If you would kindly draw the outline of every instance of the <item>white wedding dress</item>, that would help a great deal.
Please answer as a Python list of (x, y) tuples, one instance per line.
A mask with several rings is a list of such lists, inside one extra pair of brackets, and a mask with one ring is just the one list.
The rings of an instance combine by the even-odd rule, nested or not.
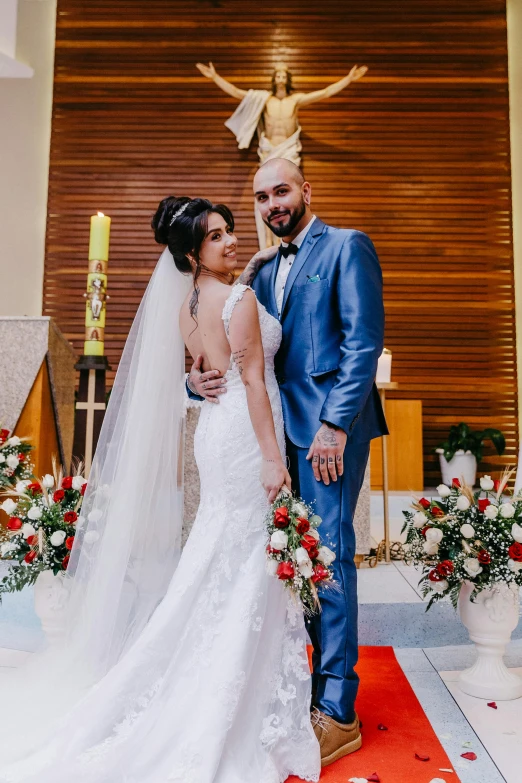
[[(292, 774), (309, 781), (320, 780), (320, 751), (309, 720), (311, 683), (306, 652), (307, 638), (301, 611), (295, 607), (282, 583), (266, 573), (266, 495), (260, 483), (261, 454), (249, 416), (245, 389), (233, 360), (227, 374), (227, 391), (218, 404), (203, 403), (195, 440), (195, 453), (201, 479), (201, 502), (193, 527), (167, 593), (136, 642), (96, 686), (54, 727), (50, 739), (41, 750), (12, 765), (0, 769), (1, 783), (234, 783), (280, 783)], [(273, 362), (281, 340), (281, 325), (258, 303), (266, 366), (265, 377), (280, 448), (284, 454), (284, 431), (281, 405)], [(246, 286), (234, 286), (222, 313), (227, 334), (235, 303), (244, 295)]]

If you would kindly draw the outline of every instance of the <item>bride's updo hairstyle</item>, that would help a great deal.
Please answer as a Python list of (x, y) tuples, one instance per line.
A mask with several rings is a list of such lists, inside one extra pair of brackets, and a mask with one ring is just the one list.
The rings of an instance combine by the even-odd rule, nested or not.
[[(200, 269), (200, 263), (199, 252), (208, 230), (208, 214), (215, 213), (221, 215), (230, 229), (234, 230), (234, 218), (230, 209), (224, 204), (213, 204), (208, 199), (168, 196), (161, 201), (151, 223), (156, 241), (160, 244), (167, 245), (174, 259), (177, 269), (182, 273), (194, 275), (195, 281), (199, 277)], [(189, 254), (194, 258), (196, 266), (195, 270), (189, 258)]]

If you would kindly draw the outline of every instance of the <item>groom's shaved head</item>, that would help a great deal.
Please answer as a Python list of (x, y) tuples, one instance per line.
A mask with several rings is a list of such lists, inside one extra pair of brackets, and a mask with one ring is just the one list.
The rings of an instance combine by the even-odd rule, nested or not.
[(299, 186), (302, 186), (305, 181), (305, 178), (301, 169), (291, 161), (281, 158), (277, 158), (265, 162), (259, 169), (254, 178), (254, 193), (258, 190), (256, 183), (263, 185), (268, 178), (280, 177), (282, 182), (289, 180)]
[(262, 165), (256, 173), (254, 179), (254, 191), (257, 208), (264, 222), (276, 236), (289, 242), (305, 226), (312, 216), (310, 209), (311, 187), (305, 179), (301, 169), (289, 160), (279, 158), (268, 161)]

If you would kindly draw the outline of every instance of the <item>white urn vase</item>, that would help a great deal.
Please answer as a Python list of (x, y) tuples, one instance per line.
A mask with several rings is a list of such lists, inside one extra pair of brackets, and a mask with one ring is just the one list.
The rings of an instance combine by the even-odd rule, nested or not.
[(470, 599), (473, 588), (472, 583), (467, 581), (462, 586), (459, 597), (458, 606), (461, 619), (475, 645), (478, 657), (472, 667), (460, 673), (458, 684), (461, 690), (474, 697), (496, 701), (516, 699), (522, 697), (522, 678), (507, 669), (503, 659), (506, 647), (519, 620), (519, 589), (517, 585), (498, 582), (493, 587), (481, 591), (472, 603)]
[(39, 574), (34, 585), (34, 599), (35, 611), (41, 622), (43, 631), (49, 644), (58, 640), (63, 634), (65, 626), (65, 614), (68, 596), (68, 591), (64, 585), (65, 571), (55, 576), (52, 570), (45, 570)]
[(442, 478), (443, 483), (450, 487), (454, 478), (460, 479), (462, 477), (469, 486), (472, 487), (476, 484), (477, 466), (477, 461), (475, 456), (469, 451), (460, 450), (456, 451), (454, 457), (449, 461), (445, 458), (443, 449), (436, 449), (439, 455)]

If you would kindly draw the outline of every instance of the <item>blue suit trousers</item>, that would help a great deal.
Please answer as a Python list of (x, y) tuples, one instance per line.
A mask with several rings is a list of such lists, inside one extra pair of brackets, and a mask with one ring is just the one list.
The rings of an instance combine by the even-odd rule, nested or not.
[(354, 443), (348, 440), (344, 455), (344, 474), (327, 486), (315, 479), (310, 461), (305, 460), (309, 449), (298, 448), (287, 438), (287, 454), (293, 490), (307, 502), (313, 504), (314, 510), (323, 520), (319, 530), (322, 542), (336, 552), (337, 557), (332, 566), (338, 589), (320, 589), (322, 611), (307, 621), (308, 632), (313, 646), (313, 666), (312, 703), (325, 714), (344, 724), (353, 722), (355, 715), (355, 703), (359, 679), (354, 669), (358, 658), (358, 636), (357, 571), (354, 563), (355, 539), (353, 520), (369, 454), (370, 441)]

